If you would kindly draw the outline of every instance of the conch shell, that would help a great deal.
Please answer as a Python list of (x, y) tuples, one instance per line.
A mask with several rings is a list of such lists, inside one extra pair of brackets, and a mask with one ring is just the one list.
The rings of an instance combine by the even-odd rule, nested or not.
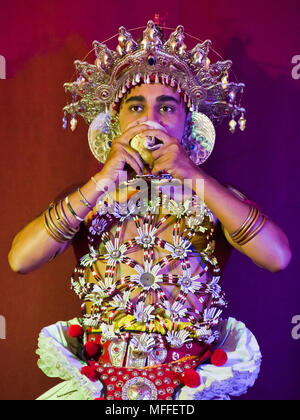
[[(139, 134), (131, 138), (130, 145), (133, 149), (138, 152), (145, 163), (152, 167), (154, 159), (151, 152), (160, 148), (163, 142), (157, 140), (154, 136), (146, 136)], [(154, 121), (147, 121), (142, 124), (147, 125), (152, 129), (158, 129), (167, 132), (165, 127)]]

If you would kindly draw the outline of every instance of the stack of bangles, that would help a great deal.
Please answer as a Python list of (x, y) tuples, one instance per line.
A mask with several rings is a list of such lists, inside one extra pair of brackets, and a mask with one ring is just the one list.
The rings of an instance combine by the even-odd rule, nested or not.
[(260, 232), (264, 225), (266, 221), (267, 217), (263, 214), (262, 215), (261, 211), (256, 207), (251, 204), (249, 213), (247, 218), (237, 231), (230, 235), (233, 240), (240, 246), (244, 245), (252, 239)]
[[(81, 227), (73, 228), (66, 214), (64, 209), (63, 202), (65, 202), (68, 208), (75, 219), (81, 222), (85, 220), (78, 216), (72, 207), (69, 201), (68, 196), (64, 199), (56, 203), (51, 203), (47, 209), (44, 213), (44, 225), (47, 232), (53, 239), (60, 243), (64, 243), (72, 239), (79, 230)], [(82, 199), (81, 202), (91, 210), (93, 209), (89, 202), (85, 199), (78, 187), (78, 193), (80, 194)]]

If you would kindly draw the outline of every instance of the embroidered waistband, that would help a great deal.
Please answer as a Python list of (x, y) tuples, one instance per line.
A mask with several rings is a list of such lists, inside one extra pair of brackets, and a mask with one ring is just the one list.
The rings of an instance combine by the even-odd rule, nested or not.
[(203, 344), (198, 341), (190, 341), (182, 345), (174, 346), (166, 345), (161, 336), (157, 334), (135, 334), (131, 333), (127, 340), (116, 339), (110, 340), (103, 339), (102, 334), (88, 334), (88, 341), (99, 345), (100, 350), (96, 359), (103, 364), (117, 367), (140, 368), (174, 362), (186, 357), (203, 355), (209, 348), (208, 344)]

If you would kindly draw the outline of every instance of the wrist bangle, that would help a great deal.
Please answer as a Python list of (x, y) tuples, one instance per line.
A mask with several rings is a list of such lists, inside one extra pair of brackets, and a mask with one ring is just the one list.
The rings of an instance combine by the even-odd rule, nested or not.
[(82, 200), (79, 201), (82, 203), (92, 211), (94, 210), (92, 206), (86, 199), (83, 195), (79, 187), (78, 188), (77, 190), (80, 195), (82, 199)]
[(256, 208), (254, 213), (251, 219), (247, 225), (248, 226), (245, 226), (242, 232), (236, 237), (234, 239), (238, 244), (241, 242), (245, 241), (244, 240), (251, 231), (252, 227), (253, 228), (260, 217), (261, 215), (260, 211)]
[(75, 218), (77, 220), (82, 222), (83, 220), (84, 222), (84, 219), (78, 216), (74, 210), (69, 202), (68, 195), (65, 199), (65, 201), (71, 213)]
[(105, 192), (102, 187), (101, 183), (99, 182), (92, 176), (91, 179), (95, 184), (96, 186), (96, 190), (99, 192), (103, 192), (103, 193)]
[[(65, 200), (61, 200), (60, 203), (60, 211), (63, 218), (66, 223), (70, 226), (71, 226), (71, 222), (69, 220), (67, 216), (63, 205), (64, 201)], [(73, 227), (72, 228), (73, 230)]]
[(247, 217), (245, 221), (243, 223), (238, 230), (231, 234), (232, 239), (234, 239), (234, 240), (238, 238), (246, 227), (248, 223), (251, 219), (256, 208), (253, 206), (251, 206)]
[(63, 240), (69, 240), (73, 239), (74, 234), (65, 230), (65, 227), (64, 230), (61, 230), (61, 229), (57, 227), (52, 218), (51, 213), (51, 207), (46, 210), (46, 214), (48, 225), (51, 229), (52, 233), (53, 231)]
[(240, 242), (239, 245), (244, 245), (250, 241), (252, 239), (260, 232), (264, 225), (266, 221), (267, 217), (264, 215), (262, 215), (262, 219), (260, 223), (256, 228), (249, 236), (244, 239), (244, 241)]
[(47, 232), (49, 236), (50, 236), (57, 242), (61, 243), (65, 243), (66, 241), (67, 240), (63, 240), (59, 237), (54, 234), (49, 226), (48, 221), (46, 216), (46, 212), (44, 212), (44, 225)]
[(74, 228), (70, 226), (70, 225), (66, 220), (62, 214), (59, 210), (59, 205), (61, 205), (61, 201), (60, 203), (56, 203), (56, 204), (54, 207), (54, 208), (56, 219), (58, 222), (60, 224), (67, 234), (75, 235), (79, 230), (79, 226), (78, 228)]

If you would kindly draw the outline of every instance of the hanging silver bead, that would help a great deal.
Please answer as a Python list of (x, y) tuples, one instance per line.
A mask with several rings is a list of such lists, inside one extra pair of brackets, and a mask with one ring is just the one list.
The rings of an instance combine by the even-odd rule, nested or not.
[(240, 130), (243, 131), (245, 130), (246, 126), (246, 119), (244, 118), (244, 114), (242, 114), (242, 115), (239, 119), (238, 121)]
[(235, 130), (237, 123), (233, 118), (229, 123), (229, 129), (233, 134), (235, 131)]
[(63, 129), (66, 129), (67, 127), (67, 123), (68, 123), (66, 115), (66, 113), (64, 113), (64, 116), (62, 120), (63, 122), (63, 126), (62, 124)]
[(76, 116), (73, 116), (70, 122), (70, 127), (72, 131), (76, 131), (75, 130), (77, 126), (77, 122), (78, 122), (76, 118), (74, 117)]

